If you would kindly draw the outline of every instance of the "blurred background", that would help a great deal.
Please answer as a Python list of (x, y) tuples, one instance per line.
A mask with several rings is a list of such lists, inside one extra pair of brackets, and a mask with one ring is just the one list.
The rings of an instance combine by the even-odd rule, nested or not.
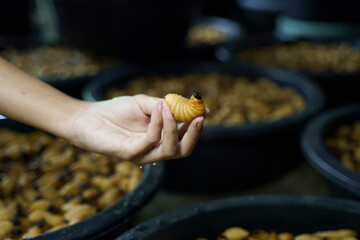
[(251, 194), (294, 194), (343, 197), (358, 200), (360, 196), (360, 124), (354, 122), (360, 120), (359, 95), (360, 67), (360, 0), (172, 0), (14, 0), (3, 2), (0, 11), (0, 56), (22, 69), (74, 97), (88, 101), (98, 101), (124, 95), (132, 95), (140, 93), (161, 97), (170, 92), (180, 93), (188, 97), (195, 88), (201, 92), (205, 102), (212, 111), (206, 122), (202, 137), (190, 158), (164, 162), (164, 179), (157, 195), (132, 224), (134, 226), (154, 216), (191, 203), (229, 196)]

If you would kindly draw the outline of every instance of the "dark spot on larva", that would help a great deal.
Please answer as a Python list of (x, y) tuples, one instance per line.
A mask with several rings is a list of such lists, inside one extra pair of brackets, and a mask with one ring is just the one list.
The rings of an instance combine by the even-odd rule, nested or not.
[(73, 173), (70, 167), (66, 167), (65, 172), (66, 175), (68, 176), (72, 176)]
[(30, 155), (28, 153), (24, 152), (22, 152), (21, 155), (20, 160), (21, 158), (21, 160), (26, 162), (30, 160)]
[(40, 220), (37, 224), (38, 227), (43, 228), (41, 227), (45, 226), (46, 222), (43, 218), (42, 220)]
[(74, 197), (70, 194), (65, 196), (65, 201), (68, 202), (69, 201)]
[(14, 193), (17, 194), (21, 192), (23, 188), (22, 186), (18, 186), (20, 187), (16, 187), (14, 190)]
[(52, 212), (50, 213), (58, 214), (60, 211), (53, 206), (54, 205), (50, 205), (47, 207), (47, 211)]
[(85, 196), (79, 195), (78, 197), (78, 201), (81, 203), (85, 203), (86, 201), (87, 200), (83, 197)]
[(80, 186), (81, 189), (85, 189), (89, 187), (91, 185), (89, 183), (85, 182), (86, 183), (82, 183)]
[(32, 182), (31, 185), (30, 185), (32, 189), (37, 190), (38, 188), (38, 184), (36, 182)]
[(12, 161), (7, 159), (7, 160), (4, 166), (5, 169), (8, 170), (12, 167)]
[(26, 95), (27, 93), (25, 91), (21, 91), (22, 96), (23, 95)]
[(0, 172), (0, 182), (5, 178), (6, 174), (4, 172)]
[(20, 212), (22, 211), (24, 207), (22, 206), (24, 205), (18, 204), (17, 205), (17, 211)]
[(32, 168), (37, 172), (40, 172), (41, 170), (41, 169), (38, 162), (36, 161), (35, 160), (32, 164)]
[(193, 94), (196, 99), (201, 100), (202, 98), (201, 94), (199, 92), (195, 91), (193, 91)]
[(102, 190), (98, 188), (97, 187), (96, 191), (98, 195), (102, 194)]
[(64, 184), (66, 183), (66, 179), (64, 175), (58, 175), (57, 178), (58, 181)]
[(20, 216), (16, 215), (13, 221), (14, 225), (16, 225), (16, 226), (21, 224)]
[(38, 194), (35, 198), (35, 200), (39, 200), (43, 198), (39, 195)]
[(12, 231), (13, 235), (17, 237), (18, 236), (22, 233), (21, 229), (16, 229)]

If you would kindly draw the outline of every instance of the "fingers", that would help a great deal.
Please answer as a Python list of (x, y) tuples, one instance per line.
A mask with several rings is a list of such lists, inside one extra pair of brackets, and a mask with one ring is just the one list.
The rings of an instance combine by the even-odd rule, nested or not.
[(165, 99), (153, 97), (142, 94), (138, 94), (140, 95), (135, 95), (134, 98), (137, 103), (142, 110), (145, 114), (150, 115), (156, 103), (165, 101), (163, 100)]
[(146, 133), (135, 146), (134, 148), (129, 151), (133, 154), (127, 158), (135, 158), (144, 154), (154, 147), (157, 143), (158, 144), (161, 139), (161, 134), (163, 126), (163, 121), (162, 112), (163, 108), (161, 102), (158, 102), (153, 109), (151, 116), (150, 124), (149, 125)]
[(166, 160), (175, 158), (179, 156), (178, 128), (175, 120), (171, 112), (169, 107), (165, 104), (163, 107), (162, 115), (163, 125), (163, 134), (162, 138), (161, 143), (138, 159), (133, 162), (139, 165), (143, 165), (149, 163), (157, 162), (162, 160)]
[(203, 128), (204, 118), (204, 117), (200, 116), (202, 117), (198, 117), (191, 122), (189, 126), (180, 143), (180, 153), (181, 157), (186, 157), (190, 155), (194, 148), (201, 134)]
[(209, 115), (210, 113), (210, 109), (209, 108), (205, 108), (205, 117)]
[[(199, 117), (194, 120), (190, 123), (184, 124), (183, 127), (178, 130), (176, 125), (176, 121), (174, 120), (172, 114), (170, 117), (170, 109), (165, 105), (163, 112), (163, 137), (161, 143), (153, 149), (147, 153), (140, 159), (135, 162), (139, 165), (144, 165), (144, 164), (157, 162), (163, 160), (168, 160), (176, 158), (180, 158), (189, 156), (193, 150), (201, 134), (203, 126), (204, 117)], [(183, 134), (182, 140), (179, 143), (180, 134)]]
[(188, 129), (188, 126), (189, 128), (191, 122), (187, 122), (183, 124), (182, 125), (179, 130), (178, 135), (178, 139), (181, 140), (185, 134)]
[(161, 153), (164, 158), (170, 158), (176, 156), (178, 153), (179, 148), (178, 143), (178, 130), (176, 122), (168, 106), (164, 106), (163, 117), (163, 138), (161, 146)]
[[(187, 131), (189, 127), (191, 122), (186, 122), (188, 123), (185, 123), (180, 127), (179, 132), (179, 140), (181, 140)], [(205, 109), (205, 113), (204, 117), (206, 117), (210, 112), (211, 111), (207, 108)], [(196, 120), (195, 118), (194, 121)]]

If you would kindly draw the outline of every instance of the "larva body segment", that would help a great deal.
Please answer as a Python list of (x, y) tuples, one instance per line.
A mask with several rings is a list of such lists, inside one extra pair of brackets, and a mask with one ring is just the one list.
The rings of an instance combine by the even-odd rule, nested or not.
[(199, 116), (203, 116), (205, 113), (205, 105), (201, 98), (200, 94), (197, 92), (193, 92), (193, 94), (190, 99), (186, 99), (186, 98), (180, 95), (176, 94), (168, 94), (165, 96), (165, 100), (167, 104), (170, 108), (173, 115), (176, 121), (181, 122), (189, 122)]

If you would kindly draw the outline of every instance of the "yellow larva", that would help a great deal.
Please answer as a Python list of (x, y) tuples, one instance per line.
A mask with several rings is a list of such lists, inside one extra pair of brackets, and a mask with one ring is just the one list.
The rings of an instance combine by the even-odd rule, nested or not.
[(168, 94), (165, 96), (165, 100), (167, 104), (170, 108), (172, 113), (173, 114), (176, 121), (181, 122), (189, 122), (199, 116), (203, 116), (205, 113), (205, 105), (203, 101), (202, 100), (200, 93), (198, 92), (193, 91), (193, 94), (190, 99), (187, 99), (177, 94)]

